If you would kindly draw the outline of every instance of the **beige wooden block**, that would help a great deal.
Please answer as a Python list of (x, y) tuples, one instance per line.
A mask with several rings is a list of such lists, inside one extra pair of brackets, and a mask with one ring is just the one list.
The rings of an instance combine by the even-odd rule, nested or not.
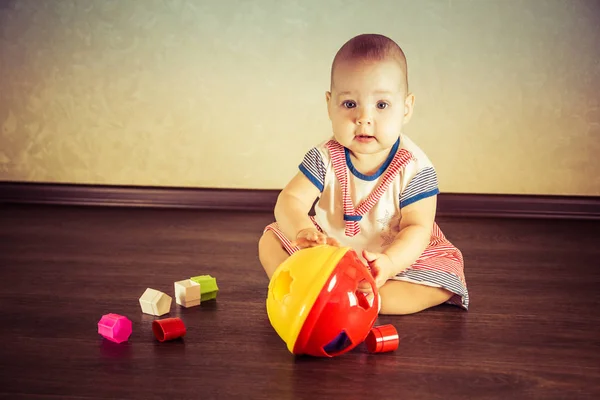
[(172, 301), (172, 298), (166, 294), (155, 289), (147, 288), (143, 295), (139, 299), (142, 311), (144, 313), (157, 316), (161, 316), (165, 314), (169, 313)]
[[(200, 284), (191, 280), (190, 278), (185, 280), (174, 282), (175, 295), (177, 304), (181, 305), (185, 307), (194, 306), (199, 304), (201, 295)], [(194, 304), (197, 300), (198, 304)]]
[(187, 308), (200, 305), (201, 300), (199, 299), (197, 299), (197, 300), (185, 302), (181, 303), (180, 305)]

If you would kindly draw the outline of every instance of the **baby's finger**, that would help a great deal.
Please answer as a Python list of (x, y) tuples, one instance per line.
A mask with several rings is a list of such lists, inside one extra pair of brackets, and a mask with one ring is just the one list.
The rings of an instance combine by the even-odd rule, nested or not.
[(320, 239), (321, 238), (317, 238), (316, 240), (311, 241), (311, 244), (309, 244), (313, 247), (319, 246), (323, 244)]
[(324, 244), (324, 241), (320, 240), (320, 238), (316, 238), (313, 240), (305, 240), (305, 247), (315, 247)]
[(291, 243), (293, 247), (294, 246), (298, 247), (302, 249), (304, 248), (311, 247), (311, 243), (313, 243), (312, 241), (308, 240), (305, 238), (299, 238)]
[(365, 293), (369, 293), (373, 291), (371, 284), (370, 284), (365, 280), (363, 280), (359, 282), (358, 287), (357, 289), (361, 292)]
[(331, 237), (327, 237), (327, 239), (326, 243), (332, 246), (340, 247), (340, 244), (336, 239)]
[(377, 262), (372, 262), (374, 263), (369, 263), (369, 267), (371, 274), (375, 280), (377, 280), (380, 274), (381, 269), (377, 264)]
[(374, 292), (370, 292), (365, 295), (366, 299), (370, 305), (373, 305), (374, 299), (375, 299)]

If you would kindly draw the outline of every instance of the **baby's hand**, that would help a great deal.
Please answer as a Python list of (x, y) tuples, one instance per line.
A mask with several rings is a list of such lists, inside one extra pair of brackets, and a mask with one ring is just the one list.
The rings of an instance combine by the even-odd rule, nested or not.
[[(363, 250), (362, 256), (367, 260), (371, 273), (374, 278), (377, 289), (384, 285), (393, 275), (394, 266), (389, 256), (383, 253), (373, 253)], [(359, 285), (359, 290), (369, 292), (371, 291), (371, 286), (364, 283)]]
[(340, 246), (339, 242), (335, 239), (326, 235), (315, 228), (308, 228), (300, 231), (297, 235), (296, 239), (291, 244), (300, 248), (306, 248), (326, 244), (334, 246)]

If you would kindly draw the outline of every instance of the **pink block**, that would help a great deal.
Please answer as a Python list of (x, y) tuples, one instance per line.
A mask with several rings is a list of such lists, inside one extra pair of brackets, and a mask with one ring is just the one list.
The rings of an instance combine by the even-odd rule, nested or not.
[(117, 314), (111, 313), (103, 315), (98, 324), (98, 333), (107, 339), (117, 343), (121, 343), (127, 341), (132, 332), (132, 322), (124, 316)]

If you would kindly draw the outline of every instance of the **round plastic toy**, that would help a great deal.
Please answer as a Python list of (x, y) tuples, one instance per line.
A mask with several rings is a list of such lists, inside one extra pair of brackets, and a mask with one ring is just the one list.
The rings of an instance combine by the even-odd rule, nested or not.
[[(288, 350), (295, 355), (303, 354), (324, 357), (333, 357), (348, 352), (364, 341), (373, 326), (378, 314), (379, 298), (373, 277), (367, 268), (351, 248), (323, 245), (300, 250), (294, 253), (277, 268), (270, 281), (266, 303), (268, 317), (274, 329), (287, 345)], [(369, 283), (373, 291), (372, 301), (363, 293), (357, 290), (361, 280)]]

